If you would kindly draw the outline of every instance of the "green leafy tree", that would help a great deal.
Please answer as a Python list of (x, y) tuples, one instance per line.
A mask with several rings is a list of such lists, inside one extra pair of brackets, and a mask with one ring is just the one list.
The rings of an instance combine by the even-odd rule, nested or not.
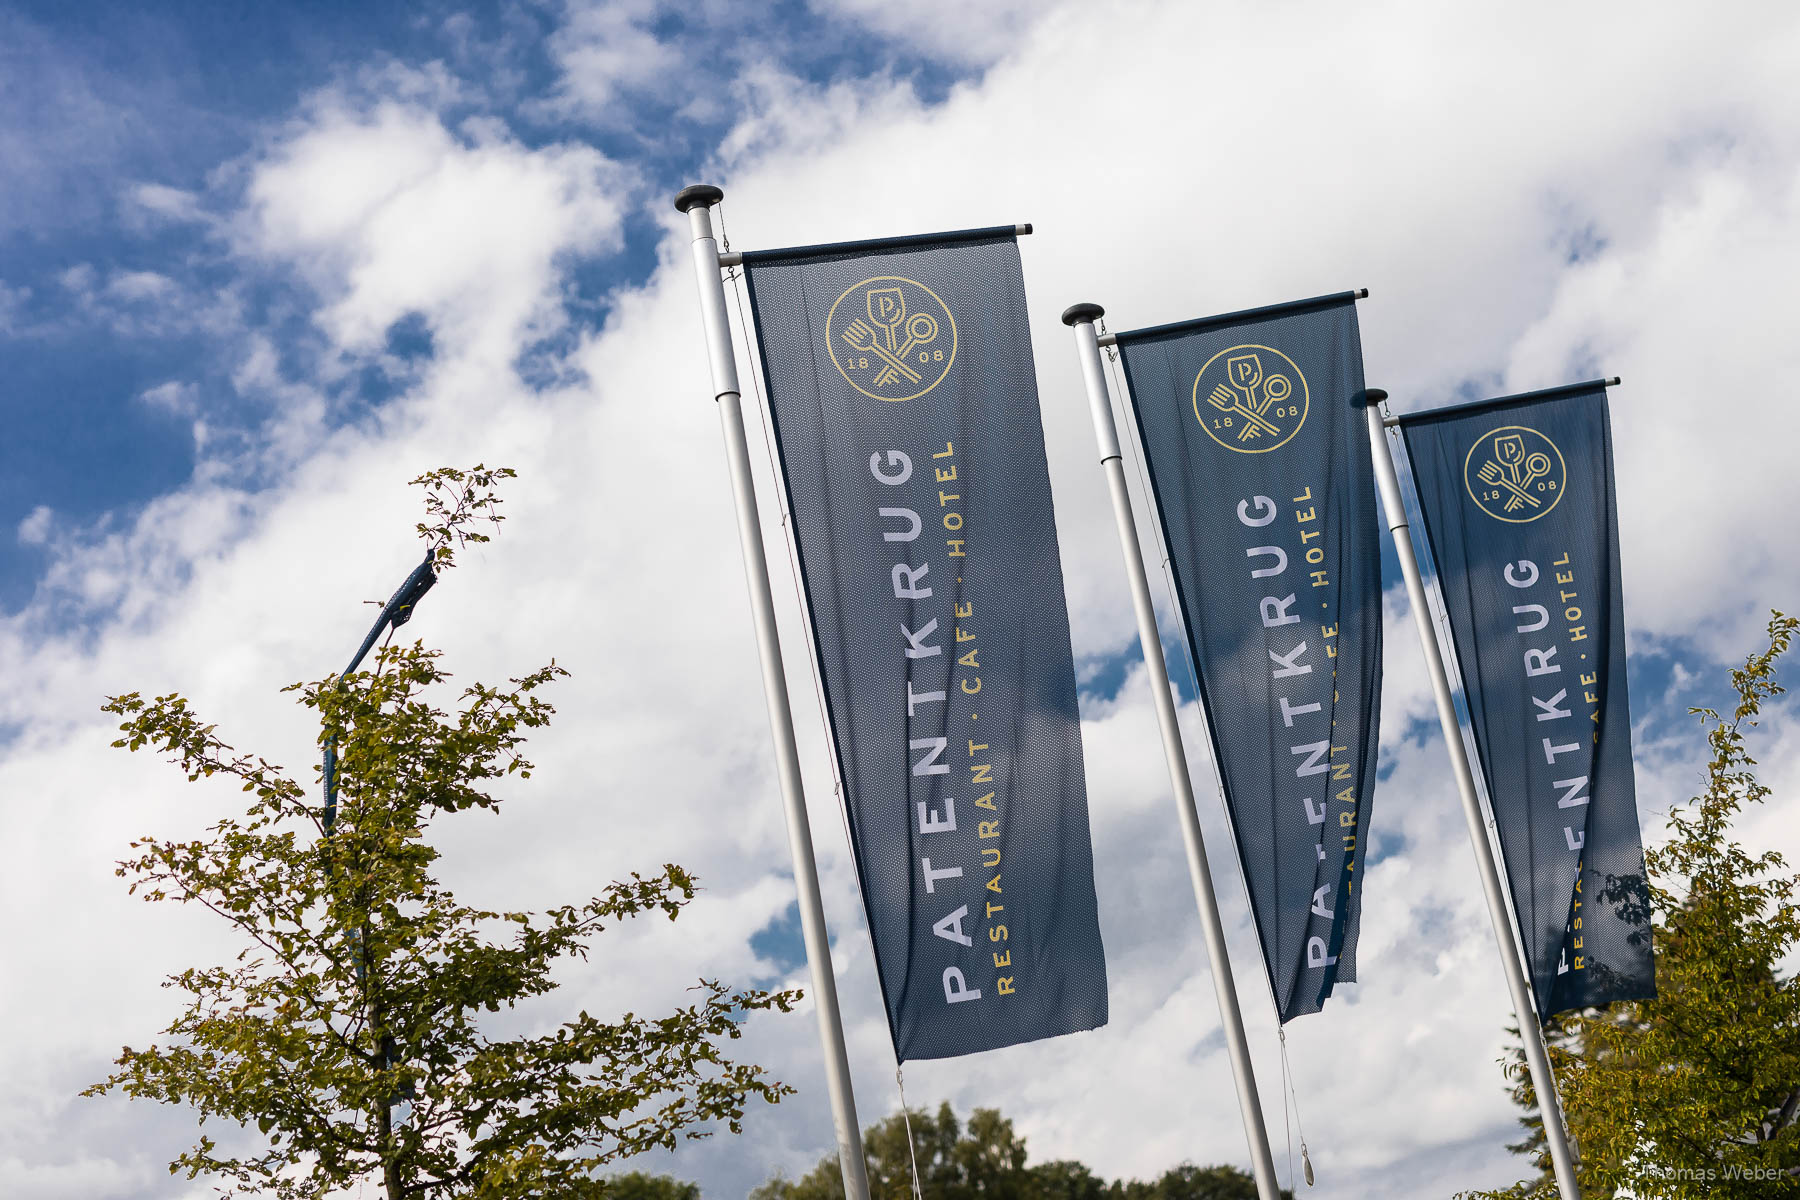
[[(1012, 1196), (1004, 1187), (1021, 1171), (1025, 1156), (1024, 1143), (1012, 1132), (1011, 1123), (992, 1110), (976, 1110), (967, 1136), (947, 1102), (935, 1114), (922, 1110), (890, 1116), (863, 1131), (864, 1153), (872, 1200), (906, 1200), (913, 1195), (912, 1168), (915, 1158), (922, 1188), (935, 1200), (964, 1200), (972, 1196)], [(798, 1181), (771, 1180), (752, 1194), (752, 1200), (843, 1200), (844, 1192), (838, 1159), (835, 1154), (826, 1157)], [(975, 1123), (980, 1122), (981, 1135), (975, 1134)]]
[[(121, 1052), (113, 1076), (87, 1090), (192, 1106), (200, 1115), (258, 1131), (225, 1149), (204, 1133), (169, 1169), (210, 1178), (221, 1194), (312, 1200), (373, 1178), (391, 1199), (597, 1197), (648, 1185), (597, 1178), (602, 1164), (709, 1132), (720, 1121), (737, 1133), (750, 1100), (777, 1101), (791, 1089), (721, 1052), (749, 1012), (790, 1008), (799, 993), (732, 989), (701, 979), (694, 1002), (665, 1016), (603, 1021), (582, 1011), (542, 1036), (498, 1037), (481, 1016), (551, 992), (557, 960), (586, 957), (595, 936), (622, 919), (653, 912), (674, 919), (695, 894), (695, 880), (677, 865), (610, 885), (601, 896), (537, 913), (488, 911), (462, 904), (434, 877), (436, 822), (501, 807), (494, 785), (532, 774), (522, 743), (554, 714), (540, 692), (565, 672), (553, 663), (502, 686), (473, 683), (440, 708), (450, 687), (437, 653), (417, 644), (380, 649), (373, 670), (288, 688), (321, 720), (320, 743), (337, 746), (337, 814), (328, 830), (321, 801), (275, 763), (228, 746), (180, 695), (112, 697), (105, 710), (122, 717), (120, 747), (165, 753), (190, 780), (230, 779), (249, 797), (243, 816), (223, 818), (195, 839), (140, 838), (117, 872), (147, 901), (202, 905), (236, 928), (245, 947), (228, 965), (189, 967), (168, 979), (188, 1005), (164, 1032), (169, 1042)], [(420, 525), (440, 570), (453, 564), (455, 547), (487, 538), (469, 525), (497, 519), (492, 484), (511, 473), (479, 469), (423, 475), (429, 521)]]
[[(1763, 804), (1772, 793), (1757, 777), (1747, 737), (1767, 703), (1783, 693), (1774, 670), (1800, 622), (1776, 612), (1768, 627), (1769, 645), (1730, 673), (1737, 704), (1727, 716), (1707, 707), (1689, 710), (1705, 724), (1710, 752), (1703, 792), (1670, 814), (1670, 837), (1645, 852), (1657, 958), (1657, 998), (1561, 1015), (1550, 1052), (1579, 1160), (1578, 1181), (1589, 1198), (1625, 1194), (1645, 1200), (1800, 1196), (1800, 982), (1779, 968), (1800, 946), (1800, 879), (1778, 852), (1752, 854), (1733, 838), (1733, 824), (1748, 805)], [(1541, 1175), (1507, 1190), (1473, 1196), (1554, 1197), (1535, 1094), (1525, 1078), (1513, 1086), (1513, 1099), (1527, 1109), (1528, 1138), (1513, 1149), (1535, 1156)]]
[(698, 1185), (665, 1175), (653, 1175), (635, 1171), (610, 1176), (606, 1181), (608, 1200), (702, 1200)]
[(1040, 1200), (1107, 1200), (1110, 1192), (1106, 1181), (1092, 1172), (1086, 1165), (1074, 1160), (1057, 1160), (1030, 1167), (1031, 1181), (1029, 1193)]
[[(863, 1131), (872, 1200), (906, 1200), (914, 1195), (912, 1168), (916, 1157), (920, 1192), (929, 1200), (1257, 1200), (1253, 1177), (1228, 1165), (1200, 1168), (1187, 1163), (1172, 1169), (1155, 1181), (1105, 1182), (1080, 1162), (1064, 1160), (1029, 1166), (1025, 1141), (997, 1109), (976, 1109), (964, 1127), (946, 1102), (934, 1114), (921, 1110), (891, 1116)], [(828, 1155), (796, 1183), (777, 1177), (753, 1191), (750, 1200), (843, 1200), (844, 1195), (837, 1157)], [(909, 1116), (912, 1136), (909, 1148), (907, 1125)]]
[[(1508, 1150), (1530, 1159), (1539, 1171), (1535, 1177), (1504, 1189), (1458, 1193), (1459, 1200), (1554, 1200), (1558, 1195), (1542, 1117), (1517, 1024), (1508, 1025), (1509, 1049), (1501, 1061), (1503, 1072), (1510, 1081), (1509, 1096), (1522, 1111), (1518, 1120), (1525, 1133), (1519, 1142), (1508, 1144)], [(1577, 1033), (1579, 1014), (1564, 1011), (1543, 1024), (1541, 1028), (1547, 1054), (1560, 1081), (1569, 1063), (1583, 1051)], [(1577, 1184), (1584, 1196), (1603, 1196), (1609, 1194), (1594, 1177), (1589, 1164), (1578, 1159), (1576, 1165)], [(1570, 1111), (1565, 1104), (1565, 1126), (1573, 1144), (1581, 1142), (1588, 1113), (1581, 1111)], [(1628, 1005), (1615, 1006), (1614, 1019), (1622, 1018)]]
[[(1201, 1167), (1190, 1164), (1184, 1164), (1170, 1170), (1153, 1182), (1131, 1182), (1115, 1186), (1109, 1200), (1256, 1200), (1257, 1193), (1253, 1176), (1238, 1168), (1224, 1165)], [(1282, 1195), (1291, 1200), (1292, 1192), (1283, 1189)]]

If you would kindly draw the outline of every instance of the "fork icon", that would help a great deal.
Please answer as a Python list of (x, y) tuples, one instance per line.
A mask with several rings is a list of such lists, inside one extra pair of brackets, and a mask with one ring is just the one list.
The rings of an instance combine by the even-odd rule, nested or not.
[(1240, 414), (1246, 422), (1237, 435), (1238, 441), (1247, 441), (1264, 433), (1279, 438), (1281, 430), (1264, 416), (1273, 403), (1286, 399), (1291, 392), (1291, 385), (1285, 376), (1277, 374), (1265, 379), (1261, 359), (1256, 353), (1248, 353), (1228, 358), (1225, 371), (1229, 382), (1217, 384), (1207, 398), (1213, 406), (1224, 412)]
[(1494, 438), (1493, 456), (1477, 470), (1477, 477), (1485, 484), (1502, 489), (1509, 493), (1503, 507), (1506, 512), (1514, 512), (1526, 505), (1536, 508), (1542, 507), (1542, 500), (1528, 490), (1532, 484), (1550, 473), (1552, 465), (1549, 457), (1541, 452), (1526, 454), (1523, 439), (1514, 433)]
[(863, 319), (857, 317), (845, 327), (841, 336), (854, 349), (873, 354), (883, 360), (886, 365), (873, 381), (879, 386), (891, 382), (895, 373), (915, 384), (922, 382), (922, 377), (911, 369), (896, 353), (882, 345), (881, 335)]

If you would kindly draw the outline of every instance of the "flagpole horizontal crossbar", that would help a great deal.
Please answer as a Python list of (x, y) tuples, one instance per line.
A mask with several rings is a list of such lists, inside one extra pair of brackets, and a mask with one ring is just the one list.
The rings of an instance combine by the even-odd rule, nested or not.
[(992, 241), (1029, 235), (1034, 231), (1031, 223), (990, 227), (927, 234), (899, 236), (886, 238), (724, 254), (719, 259), (721, 267), (846, 255), (856, 255), (972, 241)]
[(1604, 388), (1621, 385), (1621, 378), (1615, 376), (1458, 404), (1402, 415), (1391, 415), (1384, 418), (1384, 425), (1390, 427), (1443, 417), (1465, 415), (1471, 412), (1516, 402), (1546, 400), (1588, 391), (1597, 387)]
[(1212, 327), (1284, 315), (1351, 302), (1369, 296), (1368, 289), (1364, 288), (1288, 302), (1101, 336), (1098, 340), (1101, 345), (1113, 345), (1165, 336), (1189, 333)]

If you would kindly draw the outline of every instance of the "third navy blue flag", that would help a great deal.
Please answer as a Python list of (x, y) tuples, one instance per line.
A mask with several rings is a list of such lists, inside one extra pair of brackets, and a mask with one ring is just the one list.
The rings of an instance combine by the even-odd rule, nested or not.
[(1357, 868), (1366, 838), (1376, 766), (1381, 642), (1380, 559), (1370, 450), (1362, 408), (1364, 383), (1354, 293), (1123, 334), (1117, 336), (1170, 554), (1233, 830), (1280, 1020), (1318, 1011), (1338, 980), (1353, 981), (1361, 896)]
[(1076, 687), (1016, 237), (1006, 229), (752, 254), (744, 256), (861, 885), (894, 1044), (900, 1060), (943, 1058), (1091, 1028), (1107, 1021), (1106, 980), (1095, 898)]
[(1605, 383), (1598, 382), (1410, 415), (1401, 424), (1451, 629), (1481, 771), (1500, 838), (1510, 890), (1539, 1014), (1655, 995), (1649, 904), (1635, 800), (1610, 432)]

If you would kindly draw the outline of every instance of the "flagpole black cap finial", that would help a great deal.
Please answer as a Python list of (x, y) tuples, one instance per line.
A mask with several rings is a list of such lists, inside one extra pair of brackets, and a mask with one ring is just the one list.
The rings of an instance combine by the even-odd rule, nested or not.
[(1065, 309), (1061, 318), (1064, 324), (1071, 327), (1082, 321), (1096, 321), (1105, 315), (1103, 307), (1097, 304), (1088, 302), (1074, 304)]
[(679, 212), (686, 213), (691, 208), (697, 205), (712, 206), (723, 200), (723, 191), (716, 186), (708, 184), (694, 184), (684, 188), (674, 197), (674, 205)]
[(1383, 403), (1389, 398), (1389, 394), (1383, 389), (1377, 388), (1367, 388), (1364, 394), (1368, 403), (1373, 404)]

